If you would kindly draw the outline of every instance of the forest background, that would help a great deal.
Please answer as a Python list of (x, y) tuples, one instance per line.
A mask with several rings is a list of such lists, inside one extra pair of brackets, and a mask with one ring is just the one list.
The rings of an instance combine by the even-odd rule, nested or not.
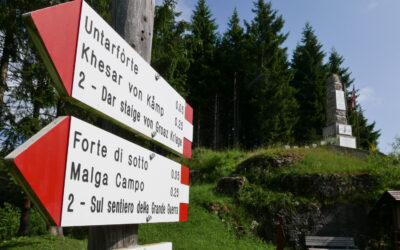
[[(343, 66), (344, 57), (333, 49), (328, 52), (324, 51), (310, 23), (306, 23), (303, 29), (302, 37), (290, 58), (283, 44), (289, 35), (282, 31), (284, 24), (284, 19), (273, 7), (271, 3), (260, 0), (254, 2), (252, 8), (254, 15), (253, 20), (244, 20), (243, 26), (235, 9), (223, 34), (218, 34), (216, 22), (205, 0), (198, 0), (189, 23), (181, 19), (176, 9), (177, 2), (173, 0), (166, 0), (156, 8), (152, 58), (152, 66), (194, 107), (194, 147), (206, 147), (217, 149), (236, 147), (247, 149), (276, 145), (291, 144), (301, 145), (317, 142), (322, 139), (322, 129), (325, 125), (326, 79), (333, 73), (338, 73), (347, 91), (347, 98), (350, 102), (352, 84), (354, 80), (349, 69)], [(68, 106), (58, 96), (38, 54), (28, 37), (21, 20), (21, 15), (26, 12), (58, 3), (58, 1), (1, 1), (2, 5), (0, 35), (1, 55), (0, 64), (0, 98), (2, 155), (4, 155), (31, 136), (56, 117), (64, 113)], [(380, 132), (375, 127), (375, 123), (366, 120), (361, 105), (357, 105), (355, 109), (349, 111), (349, 119), (354, 131), (359, 130), (360, 147), (367, 150), (376, 147)], [(111, 4), (110, 0), (88, 1), (105, 19), (109, 19)]]

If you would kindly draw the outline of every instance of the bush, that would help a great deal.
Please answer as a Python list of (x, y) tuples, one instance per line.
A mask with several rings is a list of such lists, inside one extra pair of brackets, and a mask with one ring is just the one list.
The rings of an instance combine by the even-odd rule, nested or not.
[[(20, 216), (21, 214), (20, 209), (8, 203), (4, 203), (4, 207), (0, 208), (0, 241), (8, 240), (14, 237), (18, 236), (18, 232), (20, 223)], [(39, 213), (36, 209), (32, 208), (30, 216), (30, 236), (36, 235), (40, 235), (47, 234), (47, 227), (45, 222)]]
[(11, 175), (10, 170), (9, 172), (9, 167), (5, 165), (4, 161), (5, 160), (0, 158), (0, 205), (5, 203), (6, 202), (7, 202), (15, 206), (18, 206), (23, 203), (23, 193), (22, 188), (18, 185), (17, 184), (15, 180)]
[(239, 193), (238, 199), (239, 203), (243, 205), (256, 216), (262, 216), (262, 214), (268, 213), (272, 215), (277, 213), (281, 208), (291, 209), (298, 205), (300, 200), (299, 198), (294, 197), (294, 195), (289, 192), (282, 193), (280, 192), (275, 192), (268, 190), (256, 185), (249, 184)]
[(89, 227), (67, 227), (63, 228), (64, 237), (65, 236), (75, 239), (83, 240), (88, 238), (88, 231)]
[(19, 209), (14, 207), (10, 204), (8, 203), (4, 203), (4, 207), (2, 209), (0, 206), (0, 241), (6, 240), (11, 238), (17, 236), (19, 227), (20, 213)]
[(374, 199), (379, 199), (383, 192), (389, 190), (394, 189), (396, 190), (400, 188), (400, 165), (396, 158), (392, 156), (388, 156), (382, 155), (378, 153), (372, 153), (368, 158), (368, 164), (371, 173), (377, 177), (378, 181), (378, 189), (374, 194)]
[(34, 208), (31, 209), (30, 220), (30, 236), (39, 235), (43, 235), (48, 233), (47, 229), (47, 225), (46, 223), (38, 211)]
[(219, 180), (221, 177), (228, 176), (236, 170), (237, 165), (246, 155), (245, 153), (238, 150), (229, 150), (221, 152), (202, 148), (194, 149), (192, 159), (189, 163), (188, 167), (192, 170), (200, 170), (202, 174), (201, 175), (201, 181), (211, 183)]

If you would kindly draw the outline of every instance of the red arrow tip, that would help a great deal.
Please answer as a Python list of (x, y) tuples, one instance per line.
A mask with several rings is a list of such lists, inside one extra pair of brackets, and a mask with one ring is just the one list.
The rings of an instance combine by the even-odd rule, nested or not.
[(82, 0), (77, 0), (72, 2), (56, 5), (56, 6), (32, 12), (31, 16), (34, 23), (50, 57), (57, 72), (69, 96), (71, 97), (74, 68), (79, 26)]
[(66, 159), (67, 155), (70, 121), (70, 117), (66, 117), (54, 127), (42, 136), (14, 159), (15, 164), (29, 185), (31, 190), (35, 193), (37, 197), (46, 209), (50, 216), (57, 225), (60, 226), (65, 172)]

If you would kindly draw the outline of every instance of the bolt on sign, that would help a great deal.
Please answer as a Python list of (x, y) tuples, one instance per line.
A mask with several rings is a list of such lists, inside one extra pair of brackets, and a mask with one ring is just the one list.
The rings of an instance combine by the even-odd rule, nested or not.
[(169, 159), (112, 134), (74, 117), (67, 116), (58, 118), (43, 129), (11, 153), (5, 159), (12, 167), (12, 171), (17, 180), (24, 188), (47, 220), (52, 224), (63, 227), (74, 226), (129, 224), (187, 221), (189, 194), (189, 169)]
[(135, 132), (157, 143), (178, 154), (190, 158), (193, 132), (193, 110), (186, 102), (145, 60), (84, 1), (78, 0), (28, 13), (24, 15), (28, 30), (46, 65), (52, 78), (56, 84), (59, 92), (72, 102), (82, 107), (93, 111), (122, 127)]

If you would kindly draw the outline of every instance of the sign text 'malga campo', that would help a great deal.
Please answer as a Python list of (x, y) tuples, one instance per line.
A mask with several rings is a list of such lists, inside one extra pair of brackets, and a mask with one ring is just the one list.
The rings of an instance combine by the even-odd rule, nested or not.
[(179, 221), (180, 203), (188, 203), (189, 186), (181, 183), (181, 176), (182, 166), (175, 162), (75, 118), (71, 116), (71, 123), (69, 135), (68, 153), (66, 165), (63, 203), (61, 225), (65, 226), (74, 225), (112, 224), (143, 223)]

